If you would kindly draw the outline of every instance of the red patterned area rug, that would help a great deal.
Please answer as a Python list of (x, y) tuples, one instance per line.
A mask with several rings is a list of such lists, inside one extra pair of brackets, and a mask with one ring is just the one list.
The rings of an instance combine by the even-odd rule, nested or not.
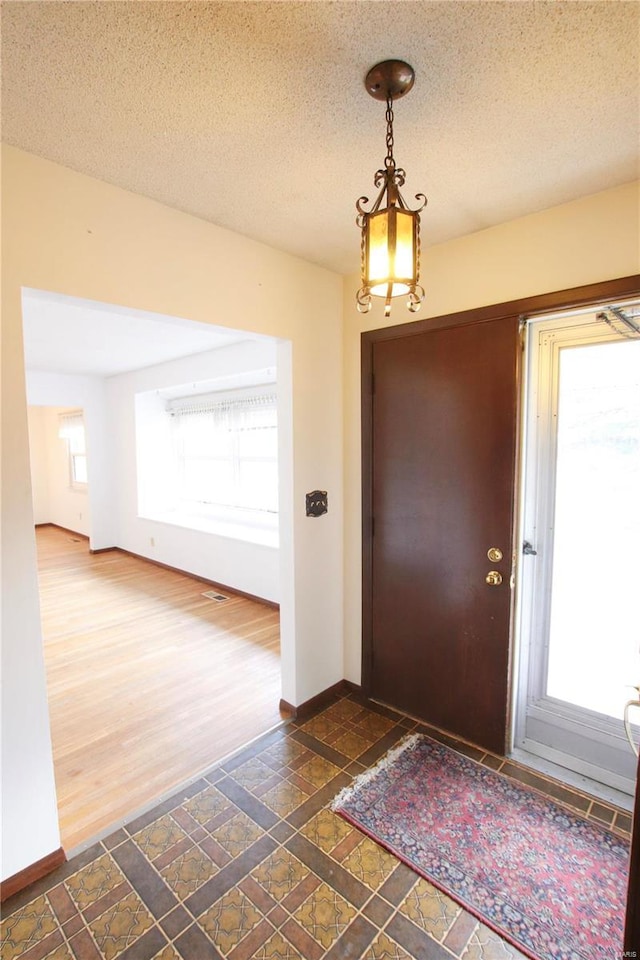
[(335, 799), (333, 809), (434, 884), (534, 960), (616, 960), (622, 955), (629, 849), (627, 842), (538, 794), (424, 736), (414, 735), (403, 742)]

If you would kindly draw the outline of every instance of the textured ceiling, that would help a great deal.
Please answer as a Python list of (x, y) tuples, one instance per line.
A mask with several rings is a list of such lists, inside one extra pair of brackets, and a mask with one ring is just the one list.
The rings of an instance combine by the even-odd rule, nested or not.
[(358, 268), (358, 240), (354, 222), (356, 197), (373, 193), (372, 177), (384, 158), (384, 105), (369, 98), (362, 85), (366, 72), (375, 62), (392, 57), (409, 60), (417, 72), (413, 91), (396, 105), (396, 159), (407, 171), (406, 199), (421, 191), (430, 198), (423, 220), (423, 242), (436, 243), (634, 179), (638, 176), (640, 4), (633, 2), (416, 2), (412, 0), (329, 2), (31, 2), (2, 3), (2, 134), (6, 142), (201, 217), (345, 274)]

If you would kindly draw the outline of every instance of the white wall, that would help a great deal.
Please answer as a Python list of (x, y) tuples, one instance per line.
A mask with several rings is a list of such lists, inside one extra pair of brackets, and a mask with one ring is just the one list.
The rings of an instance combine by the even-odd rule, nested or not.
[(28, 406), (29, 445), (34, 520), (35, 524), (51, 523), (49, 505), (49, 489), (47, 443), (45, 424), (46, 407)]
[[(138, 504), (136, 441), (135, 395), (168, 387), (221, 378), (277, 366), (277, 343), (267, 338), (250, 340), (107, 379), (90, 376), (27, 371), (33, 494), (38, 500), (37, 522), (50, 522), (89, 536), (91, 549), (115, 546), (274, 602), (279, 602), (280, 561), (277, 548), (175, 526), (139, 517)], [(57, 414), (66, 407), (53, 408), (52, 404), (84, 408), (89, 478), (86, 493), (69, 487), (65, 442), (57, 437)], [(290, 447), (282, 452), (284, 471), (292, 469)], [(34, 448), (36, 436), (47, 442), (44, 451)], [(151, 481), (157, 493), (162, 487), (157, 475)], [(281, 416), (288, 416), (286, 403)]]
[(30, 406), (83, 410), (87, 453), (88, 482), (86, 493), (69, 489), (66, 462), (66, 444), (57, 438), (57, 415), (45, 414), (44, 421), (47, 426), (48, 464), (51, 475), (49, 482), (49, 514), (48, 521), (89, 536), (91, 550), (113, 546), (117, 541), (118, 532), (114, 508), (115, 500), (115, 474), (104, 381), (99, 377), (31, 371), (26, 371), (27, 401)]
[[(73, 488), (70, 483), (68, 450), (66, 441), (59, 437), (59, 415), (71, 408), (59, 407), (28, 407), (31, 468), (31, 477), (34, 495), (34, 519), (36, 523), (53, 523), (72, 531), (90, 536), (90, 513), (88, 487), (84, 490)], [(37, 433), (32, 430), (35, 421), (38, 426)], [(36, 496), (40, 502), (36, 512)], [(46, 512), (42, 507), (46, 503)], [(37, 515), (45, 519), (36, 519)], [(44, 487), (44, 498), (41, 492)]]
[(171, 422), (166, 412), (166, 402), (157, 390), (136, 392), (134, 387), (134, 393), (124, 390), (124, 411), (126, 416), (133, 405), (135, 440), (133, 455), (134, 482), (136, 486), (136, 513), (146, 517), (155, 517), (170, 510), (173, 504), (176, 479), (172, 449)]
[[(146, 410), (146, 425), (165, 419), (168, 428), (168, 418), (150, 416), (154, 409), (164, 412), (165, 404), (155, 391), (166, 388), (214, 380), (220, 384), (231, 376), (277, 366), (277, 346), (274, 340), (259, 339), (244, 342), (109, 378), (106, 382), (109, 415), (112, 425), (114, 468), (118, 478), (116, 508), (119, 537), (117, 545), (137, 554), (274, 602), (279, 602), (280, 557), (277, 547), (182, 527), (150, 517), (153, 512), (161, 513), (167, 506), (161, 478), (142, 476), (146, 491), (144, 499), (148, 506), (150, 496), (155, 500), (155, 511), (148, 510), (140, 517), (138, 494), (138, 451), (153, 440), (136, 421), (136, 402), (139, 416)], [(280, 473), (292, 470), (290, 449), (281, 452), (284, 458)]]
[[(640, 269), (639, 183), (631, 183), (438, 245), (423, 248), (422, 282), (427, 292), (420, 314), (410, 315), (400, 298), (393, 304), (391, 317), (385, 321), (382, 304), (377, 303), (367, 315), (357, 313), (354, 296), (361, 283), (358, 275), (344, 279), (344, 334), (345, 582), (345, 677), (359, 684), (361, 675), (361, 493), (360, 336), (363, 331), (451, 313), (636, 274)], [(428, 242), (429, 210), (422, 217), (423, 242)]]
[[(3, 878), (50, 853), (59, 844), (39, 619), (21, 327), (21, 289), (32, 288), (280, 337), (279, 356), (291, 358), (292, 412), (290, 435), (293, 458), (289, 496), (280, 513), (281, 552), (281, 626), (284, 699), (298, 705), (343, 677), (342, 398), (342, 277), (233, 233), (11, 147), (3, 146), (2, 354), (3, 478), (3, 684)], [(317, 488), (329, 490), (330, 513), (319, 519), (305, 518), (305, 492)]]

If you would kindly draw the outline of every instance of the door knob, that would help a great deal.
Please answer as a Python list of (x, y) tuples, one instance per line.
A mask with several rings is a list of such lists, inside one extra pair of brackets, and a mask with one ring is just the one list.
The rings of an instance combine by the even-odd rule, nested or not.
[(485, 580), (488, 585), (496, 586), (502, 583), (503, 578), (500, 572), (493, 570), (486, 575)]

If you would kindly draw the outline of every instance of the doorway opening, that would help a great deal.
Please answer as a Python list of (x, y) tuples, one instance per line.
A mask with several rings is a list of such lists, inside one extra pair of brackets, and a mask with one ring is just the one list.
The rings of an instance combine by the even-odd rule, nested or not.
[(624, 303), (604, 309), (565, 313), (527, 321), (521, 527), (521, 546), (518, 606), (519, 663), (516, 689), (514, 747), (539, 761), (551, 762), (589, 782), (633, 796), (640, 736), (640, 637), (637, 631), (637, 545), (640, 534), (640, 512), (637, 507), (640, 474), (640, 304)]
[[(71, 855), (174, 792), (229, 754), (282, 721), (280, 710), (282, 664), (292, 637), (280, 631), (280, 582), (285, 582), (290, 558), (291, 505), (284, 493), (292, 471), (291, 412), (291, 346), (289, 341), (27, 289), (23, 293), (23, 325), (34, 500), (38, 544), (42, 626), (61, 833), (66, 852)], [(215, 434), (206, 448), (201, 439), (189, 444), (192, 432)], [(219, 604), (206, 595), (213, 587), (227, 599)], [(233, 428), (228, 450), (218, 443)]]

